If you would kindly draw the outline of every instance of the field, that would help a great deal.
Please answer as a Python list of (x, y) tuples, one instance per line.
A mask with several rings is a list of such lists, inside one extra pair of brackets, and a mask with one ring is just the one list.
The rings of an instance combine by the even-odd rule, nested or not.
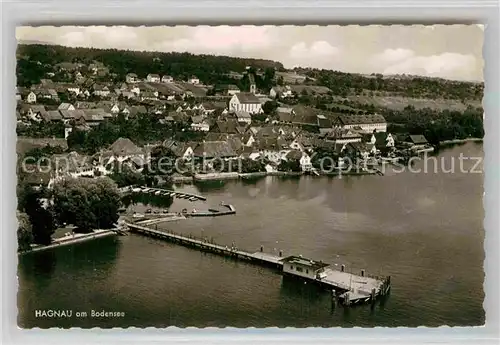
[[(475, 107), (481, 107), (481, 102), (477, 101), (466, 101), (465, 104), (459, 100), (439, 99), (429, 99), (411, 98), (399, 96), (353, 96), (355, 95), (346, 97), (350, 101), (365, 104), (373, 104), (374, 106), (387, 108), (393, 110), (402, 110), (407, 106), (411, 105), (417, 109), (429, 108), (437, 110), (454, 110), (462, 112), (466, 109), (469, 104)], [(346, 99), (340, 96), (335, 96), (334, 100), (338, 102)]]

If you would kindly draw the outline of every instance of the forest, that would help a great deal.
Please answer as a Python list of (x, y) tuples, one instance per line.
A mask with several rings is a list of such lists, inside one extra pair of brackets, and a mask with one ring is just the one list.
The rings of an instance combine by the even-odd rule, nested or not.
[(213, 84), (224, 82), (221, 77), (227, 75), (230, 71), (243, 73), (248, 65), (258, 69), (283, 69), (283, 65), (278, 62), (261, 59), (239, 58), (225, 56), (203, 55), (196, 55), (188, 53), (134, 51), (111, 49), (78, 48), (50, 45), (19, 45), (17, 51), (18, 66), (17, 66), (18, 86), (28, 86), (43, 78), (46, 72), (52, 71), (54, 65), (63, 62), (81, 63), (88, 65), (96, 61), (102, 63), (107, 67), (116, 82), (125, 81), (126, 74), (131, 73), (137, 74), (139, 78), (144, 78), (151, 73), (163, 75), (170, 75), (175, 79), (185, 80), (193, 75), (199, 78), (202, 83)]

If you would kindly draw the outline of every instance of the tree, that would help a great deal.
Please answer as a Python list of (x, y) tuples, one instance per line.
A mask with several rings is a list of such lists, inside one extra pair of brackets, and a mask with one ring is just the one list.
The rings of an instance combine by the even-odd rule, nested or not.
[(26, 213), (32, 226), (33, 243), (47, 245), (51, 243), (52, 239), (51, 237), (54, 231), (55, 225), (53, 214), (51, 209), (46, 208), (42, 206), (42, 201), (41, 201), (44, 191), (42, 190), (36, 190), (27, 184), (20, 187), (18, 194), (18, 209), (22, 212)]
[(91, 178), (79, 177), (81, 178), (67, 178), (55, 183), (53, 193), (54, 212), (59, 223), (64, 224), (72, 224), (76, 226), (78, 232), (92, 232), (93, 229), (101, 229), (112, 228), (118, 219), (118, 210), (120, 202), (120, 195), (116, 183), (107, 177)]
[(17, 231), (18, 245), (18, 251), (25, 251), (30, 249), (33, 242), (33, 238), (32, 227), (31, 223), (27, 214), (17, 211), (18, 227)]
[(277, 108), (278, 106), (277, 102), (275, 101), (266, 101), (262, 107), (262, 108), (265, 114), (273, 114)]

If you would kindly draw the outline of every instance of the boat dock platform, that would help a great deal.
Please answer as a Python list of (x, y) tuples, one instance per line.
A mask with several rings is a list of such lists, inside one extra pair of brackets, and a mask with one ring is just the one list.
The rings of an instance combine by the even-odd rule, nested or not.
[(182, 199), (187, 199), (190, 201), (198, 201), (196, 200), (206, 201), (206, 198), (200, 195), (190, 193), (182, 192), (176, 192), (178, 191), (164, 189), (141, 186), (142, 187), (126, 187), (119, 189), (123, 193), (146, 193), (156, 195), (170, 196), (170, 197)]
[(221, 204), (220, 207), (222, 207), (217, 209), (211, 208), (209, 208), (208, 211), (196, 211), (194, 210), (188, 213), (182, 213), (187, 217), (213, 217), (220, 216), (231, 215), (236, 213), (235, 207), (229, 204)]
[(345, 306), (368, 303), (374, 304), (376, 300), (388, 294), (391, 285), (390, 276), (386, 277), (367, 275), (363, 269), (359, 275), (345, 271), (344, 264), (339, 271), (328, 264), (321, 262), (305, 259), (300, 256), (292, 256), (284, 257), (281, 251), (276, 255), (265, 253), (262, 246), (259, 251), (253, 252), (238, 249), (234, 243), (230, 246), (218, 244), (211, 240), (182, 235), (169, 231), (162, 231), (137, 224), (124, 223), (129, 231), (183, 245), (191, 248), (261, 265), (276, 269), (282, 273), (307, 280), (316, 283), (332, 292), (332, 305), (338, 303)]

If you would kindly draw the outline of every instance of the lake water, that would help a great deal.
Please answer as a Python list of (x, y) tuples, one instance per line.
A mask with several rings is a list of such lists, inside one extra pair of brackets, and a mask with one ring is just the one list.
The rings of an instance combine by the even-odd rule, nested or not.
[[(306, 177), (285, 179), (274, 177), (245, 182), (237, 181), (184, 186), (183, 190), (202, 194), (208, 198), (207, 203), (216, 205), (222, 201), (233, 204), (238, 212), (235, 216), (190, 219), (158, 226), (183, 233), (212, 238), (217, 242), (230, 245), (233, 241), (239, 248), (257, 252), (262, 244), (266, 252), (301, 255), (333, 264), (345, 264), (348, 270), (355, 272), (365, 268), (368, 273), (391, 275), (392, 285), (391, 294), (384, 304), (377, 304), (373, 310), (368, 306), (332, 310), (329, 293), (311, 284), (284, 278), (273, 270), (227, 259), (138, 235), (112, 237), (24, 256), (19, 261), (19, 326), (24, 327), (123, 327), (207, 326), (262, 327), (402, 326), (482, 325), (485, 319), (483, 308), (484, 212), (482, 203), (483, 175), (471, 173), (407, 173), (390, 172), (384, 176), (349, 176), (330, 178)], [(447, 166), (462, 153), (466, 156), (483, 156), (481, 144), (470, 143), (441, 151), (437, 157), (445, 160)], [(52, 318), (36, 317), (35, 310), (57, 309), (74, 311), (71, 318)], [(173, 210), (207, 208), (206, 203), (177, 200), (169, 207)], [(123, 312), (125, 316), (112, 318), (90, 317), (91, 310)], [(75, 312), (88, 312), (88, 317), (77, 317)], [(473, 161), (464, 161), (465, 168), (473, 167)], [(423, 162), (416, 162), (415, 167), (423, 167)]]

